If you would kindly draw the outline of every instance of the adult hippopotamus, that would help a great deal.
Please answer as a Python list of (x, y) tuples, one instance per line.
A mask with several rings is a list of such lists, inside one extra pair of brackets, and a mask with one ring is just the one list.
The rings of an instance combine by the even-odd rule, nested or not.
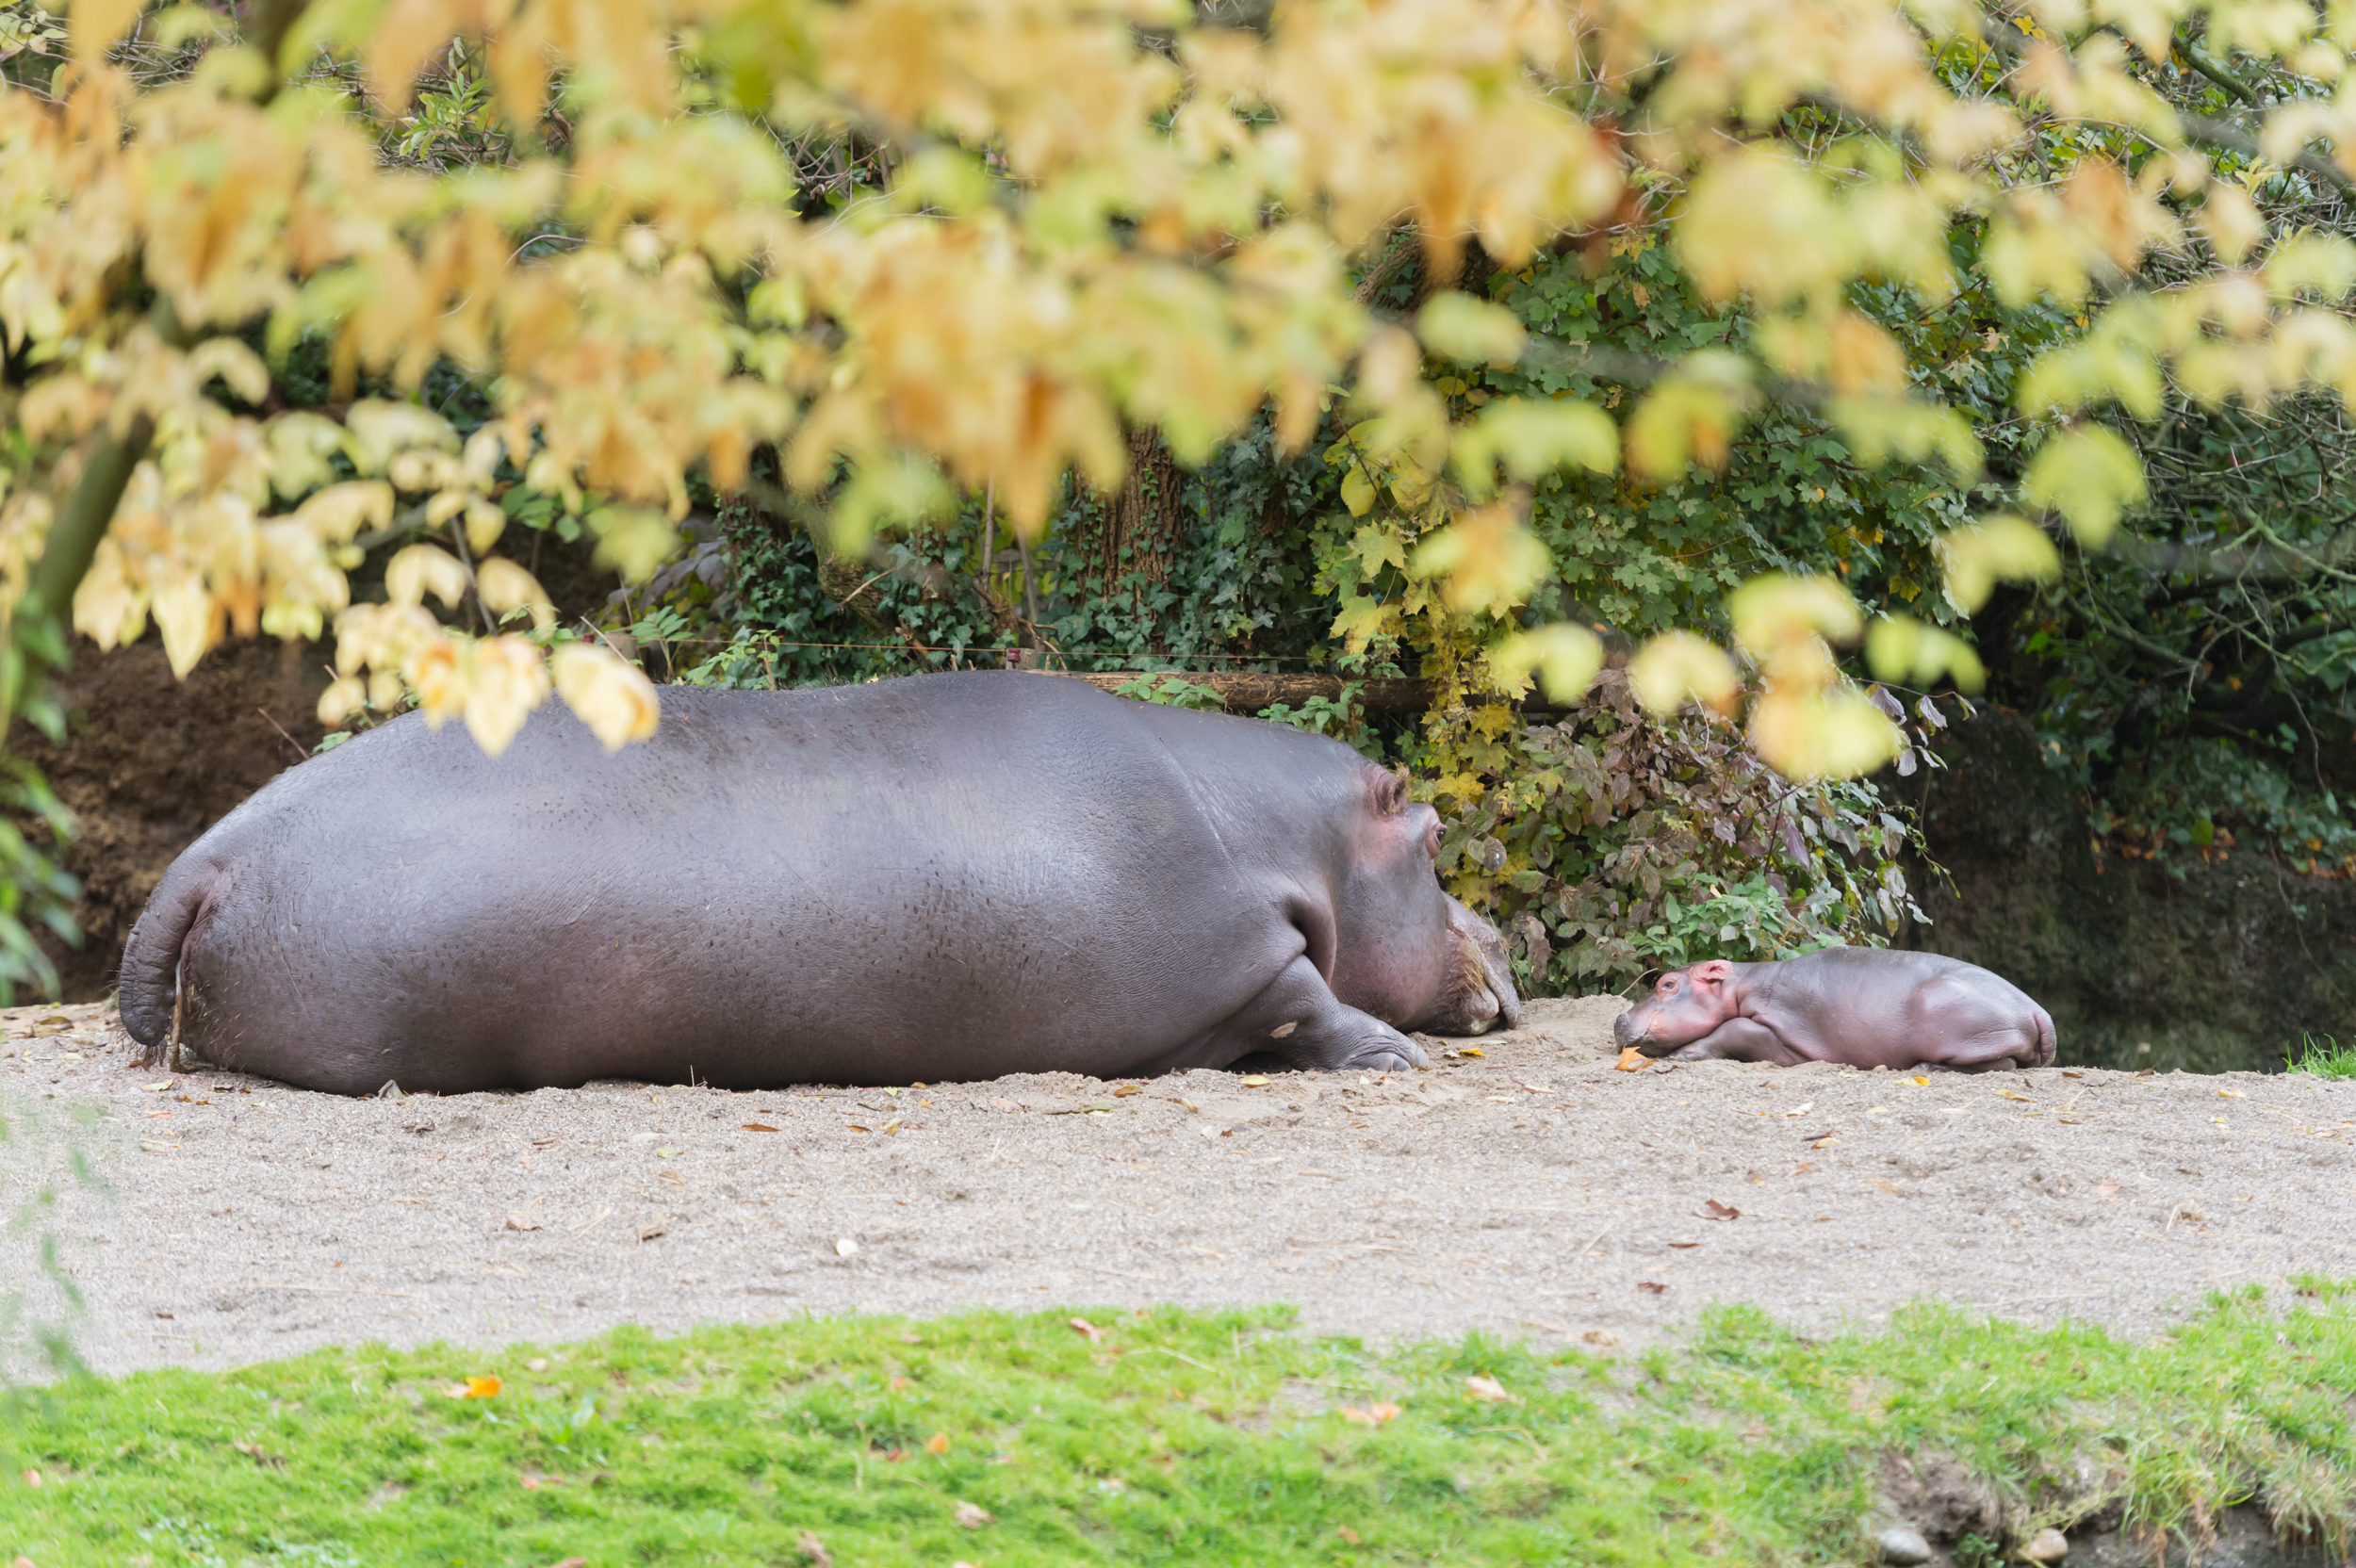
[(1268, 723), (1120, 700), (1076, 679), (969, 671), (781, 694), (666, 689), (658, 733), (613, 757), (562, 707), (535, 711), (502, 756), (485, 757), (462, 729), (406, 715), (288, 771), (200, 838), (167, 872), (132, 933), (122, 969), (122, 1017), (151, 1060), (174, 1030), (210, 1062), (329, 1091), (516, 1089), (616, 1077), (750, 1088), (803, 1083), (949, 1081), (1061, 1070), (1105, 1077), (1230, 1065), (1250, 1054), (1305, 1069), (1400, 1069), (1425, 1061), (1403, 1030), (1470, 1034), (1520, 1014), (1497, 933), (1438, 885), (1436, 813), (1408, 799), (1408, 781), (1336, 742)]
[(1678, 1060), (1726, 1058), (1787, 1065), (1829, 1060), (1860, 1068), (1934, 1065), (1963, 1070), (2047, 1066), (2054, 1057), (2055, 1033), (2049, 1014), (2018, 988), (1988, 971), (1939, 954), (1836, 946), (1790, 960), (1752, 963), (1711, 960), (1662, 974), (1649, 996), (1615, 1020), (1614, 1035), (1621, 1047)]

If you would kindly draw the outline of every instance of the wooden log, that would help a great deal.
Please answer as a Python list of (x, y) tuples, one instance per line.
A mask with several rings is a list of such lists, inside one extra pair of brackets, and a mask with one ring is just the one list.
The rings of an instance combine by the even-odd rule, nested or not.
[[(1214, 690), (1228, 711), (1254, 714), (1277, 703), (1298, 708), (1313, 696), (1339, 702), (1346, 683), (1343, 678), (1322, 674), (1156, 672), (1086, 673), (1053, 670), (1040, 672), (1087, 681), (1112, 693), (1141, 679), (1156, 683), (1177, 679)], [(1360, 699), (1368, 712), (1420, 713), (1432, 700), (1432, 682), (1417, 678), (1382, 678), (1358, 680)]]

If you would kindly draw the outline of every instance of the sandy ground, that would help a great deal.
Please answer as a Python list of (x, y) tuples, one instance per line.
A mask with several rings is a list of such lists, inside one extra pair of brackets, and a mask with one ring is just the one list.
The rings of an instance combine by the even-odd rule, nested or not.
[(2356, 1270), (2346, 1206), (2356, 1179), (2356, 1087), (2296, 1076), (2146, 1076), (2057, 1069), (1975, 1077), (1710, 1064), (1614, 1071), (1609, 998), (1535, 1004), (1523, 1026), (1399, 1075), (1282, 1075), (1262, 1086), (1213, 1071), (1123, 1086), (1062, 1075), (922, 1088), (744, 1093), (613, 1083), (516, 1095), (348, 1101), (217, 1071), (139, 1072), (112, 1016), (93, 1006), (0, 1013), (0, 1085), (41, 1111), (84, 1102), (102, 1114), (84, 1133), (113, 1192), (71, 1212), (67, 1255), (92, 1305), (84, 1339), (99, 1369), (235, 1364), (337, 1343), (557, 1341), (632, 1321), (659, 1328), (847, 1311), (931, 1314), (969, 1307), (1297, 1302), (1308, 1328), (1386, 1339), (1475, 1329), (1635, 1348), (1714, 1301), (1753, 1301), (1809, 1331), (1879, 1319), (1906, 1300), (1936, 1297), (2035, 1323), (2075, 1317), (2142, 1334), (2198, 1306), (2211, 1288)]

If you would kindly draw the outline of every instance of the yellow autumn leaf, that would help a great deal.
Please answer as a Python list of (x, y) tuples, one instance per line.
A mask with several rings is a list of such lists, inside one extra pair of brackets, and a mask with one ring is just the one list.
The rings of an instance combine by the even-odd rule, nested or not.
[(98, 64), (105, 51), (120, 39), (144, 8), (143, 0), (74, 0), (70, 8), (69, 30), (72, 51), (76, 60), (87, 68)]
[(328, 729), (339, 728), (352, 714), (368, 705), (366, 683), (356, 677), (347, 676), (335, 679), (322, 694), (316, 710), (320, 724)]
[(1770, 688), (1752, 707), (1750, 735), (1753, 745), (1778, 772), (1794, 778), (1850, 778), (1871, 774), (1895, 758), (1906, 743), (1900, 727), (1857, 689), (1844, 685), (1828, 690)]
[(1620, 444), (1619, 430), (1601, 409), (1577, 400), (1499, 399), (1489, 402), (1473, 421), (1453, 431), (1450, 455), (1460, 478), (1475, 499), (1485, 496), (1496, 486), (1495, 468), (1501, 462), (1513, 477), (1528, 482), (1574, 465), (1602, 474), (1616, 468)]
[(1731, 438), (1742, 418), (1742, 400), (1739, 385), (1722, 373), (1736, 368), (1723, 355), (1712, 359), (1703, 374), (1696, 366), (1657, 384), (1639, 402), (1624, 432), (1629, 470), (1641, 477), (1663, 482), (1678, 475), (1692, 463), (1711, 468), (1723, 467), (1729, 457)]
[(1739, 645), (1762, 663), (1796, 639), (1824, 639), (1835, 643), (1854, 643), (1863, 630), (1863, 615), (1854, 597), (1837, 580), (1824, 575), (1798, 576), (1772, 571), (1752, 577), (1726, 597), (1726, 609)]
[(1367, 596), (1345, 596), (1331, 629), (1332, 634), (1343, 638), (1353, 651), (1363, 649), (1372, 637), (1393, 631), (1397, 627), (1399, 610), (1388, 602)]
[(1416, 333), (1427, 350), (1458, 362), (1502, 366), (1511, 364), (1521, 355), (1529, 338), (1525, 328), (1510, 310), (1453, 290), (1435, 293), (1417, 315)]
[(530, 610), (536, 629), (545, 632), (554, 622), (554, 608), (542, 585), (525, 568), (502, 557), (490, 557), (481, 561), (476, 569), (477, 588), (485, 608), (496, 617), (502, 617), (510, 611), (523, 609)]
[(464, 719), (469, 733), (486, 755), (496, 757), (504, 751), (530, 714), (548, 694), (551, 681), (540, 650), (519, 636), (497, 636), (469, 645)]
[(1937, 541), (1947, 594), (1968, 614), (1982, 607), (1996, 582), (2007, 580), (2052, 580), (2062, 569), (2059, 554), (2052, 540), (2029, 521), (2012, 514), (1996, 514), (1970, 525), (1949, 531)]
[(1626, 671), (1631, 688), (1647, 710), (1659, 715), (1674, 713), (1690, 699), (1725, 712), (1732, 712), (1739, 690), (1739, 679), (1731, 658), (1720, 647), (1690, 632), (1673, 631), (1651, 638), (1631, 659)]
[(1459, 514), (1448, 526), (1418, 543), (1410, 568), (1418, 577), (1443, 580), (1443, 595), (1450, 607), (1461, 612), (1481, 611), (1501, 612), (1522, 603), (1551, 570), (1552, 560), (1544, 544), (1521, 522), (1519, 506), (1508, 500)]
[(468, 573), (461, 563), (436, 546), (417, 543), (397, 552), (386, 564), (384, 579), (387, 599), (396, 604), (418, 605), (429, 593), (439, 598), (446, 608), (456, 608), (469, 588)]
[(1350, 538), (1350, 552), (1360, 561), (1363, 573), (1370, 580), (1385, 566), (1404, 569), (1406, 563), (1406, 542), (1399, 526), (1388, 524), (1373, 524), (1359, 529)]
[(1961, 638), (1905, 615), (1887, 615), (1874, 620), (1866, 638), (1866, 660), (1877, 678), (1888, 682), (1923, 688), (1950, 676), (1956, 688), (1968, 693), (1978, 692), (1985, 683), (1985, 670), (1975, 649)]
[(2061, 514), (2081, 545), (2097, 549), (2108, 542), (2123, 512), (2148, 498), (2143, 469), (2132, 448), (2114, 432), (2098, 425), (2079, 425), (2049, 440), (2033, 458), (2023, 477), (2022, 493), (2030, 500)]
[(600, 644), (577, 643), (561, 645), (550, 654), (548, 662), (556, 692), (611, 753), (630, 742), (646, 739), (654, 733), (659, 714), (659, 697), (652, 682), (638, 669)]
[(366, 529), (383, 529), (391, 523), (396, 498), (392, 488), (382, 481), (342, 482), (326, 487), (310, 496), (292, 514), (293, 520), (323, 542), (345, 543)]
[(1582, 697), (1602, 667), (1605, 650), (1599, 638), (1584, 627), (1559, 623), (1510, 634), (1488, 649), (1488, 664), (1508, 694), (1519, 694), (1534, 670), (1543, 678), (1546, 694), (1555, 704), (1568, 706)]
[(156, 590), (152, 600), (152, 612), (160, 630), (168, 661), (176, 678), (184, 678), (212, 645), (217, 637), (215, 603), (200, 580), (186, 577), (174, 580)]
[(468, 551), (475, 557), (483, 557), (495, 546), (506, 525), (506, 515), (498, 504), (481, 496), (471, 496), (464, 504), (465, 531)]
[(406, 454), (454, 453), (459, 449), (459, 437), (445, 419), (431, 411), (414, 404), (379, 400), (366, 400), (353, 403), (344, 417), (351, 455), (364, 474), (386, 473), (397, 458)]

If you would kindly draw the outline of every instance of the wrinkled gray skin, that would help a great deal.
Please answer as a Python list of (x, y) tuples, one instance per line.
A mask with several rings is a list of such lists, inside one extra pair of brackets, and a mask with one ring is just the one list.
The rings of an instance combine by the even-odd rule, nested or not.
[(1436, 815), (1347, 745), (1275, 725), (1125, 701), (1064, 678), (977, 671), (784, 694), (665, 690), (658, 734), (612, 757), (558, 704), (535, 711), (503, 757), (485, 758), (463, 729), (404, 717), (288, 771), (198, 841), (165, 875), (131, 936), (121, 974), (123, 1020), (152, 1059), (170, 1038), (177, 969), (186, 1044), (219, 1065), (336, 1092), (523, 1088), (615, 1077), (749, 1088), (805, 1083), (954, 1082), (1059, 1070), (1106, 1077), (1228, 1065), (1258, 1054), (1299, 1068), (1392, 1070), (1425, 1061), (1401, 1029), (1470, 1034), (1520, 1014), (1497, 933), (1438, 886)]
[(1862, 1068), (1930, 1065), (1963, 1070), (2047, 1066), (2053, 1058), (2056, 1039), (2049, 1014), (2018, 988), (1985, 969), (1933, 953), (1836, 947), (1791, 960), (1758, 963), (1705, 962), (1661, 975), (1651, 995), (1617, 1019), (1614, 1033), (1620, 1046), (1679, 1061), (1722, 1058), (1786, 1065), (1824, 1060)]

